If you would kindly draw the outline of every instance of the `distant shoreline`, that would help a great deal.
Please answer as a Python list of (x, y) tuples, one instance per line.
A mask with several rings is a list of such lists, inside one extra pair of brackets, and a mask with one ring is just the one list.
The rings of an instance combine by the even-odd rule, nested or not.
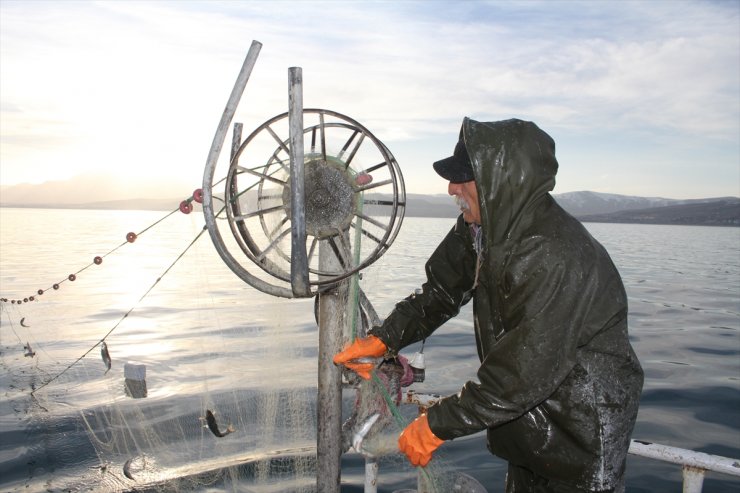
[[(677, 205), (635, 210), (620, 211), (606, 214), (574, 215), (579, 221), (589, 223), (669, 225), (689, 226), (740, 227), (740, 199), (683, 205)], [(138, 200), (136, 201), (122, 201), (116, 204), (107, 203), (71, 204), (0, 204), (0, 208), (9, 209), (95, 210), (145, 211), (158, 212), (171, 212), (180, 206), (165, 208), (162, 200)], [(455, 205), (425, 204), (415, 205), (410, 201), (406, 208), (405, 217), (418, 217), (448, 219), (453, 219), (460, 215)], [(198, 207), (193, 212), (200, 213), (200, 205), (192, 204)]]

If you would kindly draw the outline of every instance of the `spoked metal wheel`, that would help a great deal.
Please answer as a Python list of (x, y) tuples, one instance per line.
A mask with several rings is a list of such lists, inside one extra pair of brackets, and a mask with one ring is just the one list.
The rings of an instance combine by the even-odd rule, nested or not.
[[(303, 109), (303, 174), (303, 207), (293, 208), (292, 201), (299, 197), (291, 186), (290, 146), (288, 112), (270, 119), (249, 135), (235, 152), (223, 184), (223, 209), (214, 215), (225, 220), (231, 235), (211, 234), (219, 252), (231, 269), (250, 284), (270, 294), (288, 297), (296, 296), (291, 289), (291, 231), (301, 223), (305, 227), (306, 245), (308, 278), (312, 295), (323, 287), (333, 285), (375, 262), (390, 246), (395, 239), (402, 223), (406, 200), (402, 175), (395, 159), (384, 144), (358, 122), (336, 112), (320, 109)], [(216, 221), (211, 221), (216, 228), (223, 227)], [(220, 195), (214, 187), (213, 197)], [(234, 238), (226, 244), (225, 237)]]

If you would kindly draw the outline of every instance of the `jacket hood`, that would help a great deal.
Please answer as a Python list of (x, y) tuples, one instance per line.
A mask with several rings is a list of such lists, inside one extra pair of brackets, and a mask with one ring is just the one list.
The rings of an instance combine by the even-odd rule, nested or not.
[(486, 246), (497, 245), (517, 238), (532, 220), (537, 207), (554, 187), (558, 165), (555, 155), (555, 144), (552, 138), (532, 122), (515, 119), (492, 122), (479, 122), (466, 117), (463, 122), (461, 132), (472, 163), (479, 200), (482, 224), (486, 240)]

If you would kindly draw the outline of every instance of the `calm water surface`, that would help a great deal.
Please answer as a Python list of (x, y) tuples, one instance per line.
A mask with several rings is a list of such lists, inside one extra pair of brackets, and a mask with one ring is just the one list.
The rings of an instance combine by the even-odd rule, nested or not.
[[(46, 291), (37, 301), (19, 305), (4, 303), (0, 325), (0, 491), (127, 490), (171, 477), (197, 477), (167, 484), (187, 491), (269, 491), (275, 477), (284, 483), (289, 470), (297, 491), (315, 479), (310, 450), (315, 444), (314, 406), (318, 339), (312, 301), (272, 298), (245, 285), (221, 262), (206, 233), (177, 260), (203, 228), (202, 216), (176, 214), (141, 232), (166, 214), (160, 212), (0, 209), (0, 296), (15, 300)], [(605, 245), (621, 273), (629, 296), (631, 338), (647, 376), (634, 438), (740, 459), (740, 228), (681, 227), (642, 225), (586, 224), (587, 228)], [(423, 263), (454, 222), (448, 219), (407, 218), (392, 249), (363, 274), (361, 285), (381, 317), (423, 282)], [(453, 393), (477, 370), (470, 306), (439, 330), (426, 344), (427, 381), (413, 386), (420, 392)], [(506, 465), (488, 454), (483, 433), (446, 443), (434, 458), (441, 469), (465, 472), (481, 481), (491, 493), (502, 491)], [(628, 466), (628, 492), (680, 491), (680, 468), (631, 456)], [(415, 487), (415, 472), (396, 456), (381, 460), (380, 492)], [(146, 365), (147, 398), (133, 399), (125, 394), (123, 364), (128, 361)], [(363, 458), (350, 454), (343, 459), (343, 491), (362, 492)], [(205, 409), (215, 409), (224, 428), (229, 421), (238, 432), (218, 440), (200, 425)], [(705, 481), (704, 492), (740, 491), (740, 481), (711, 472)], [(114, 365), (106, 374), (98, 348), (90, 349), (112, 329), (106, 339)], [(30, 391), (57, 375), (79, 358), (78, 362), (31, 398)], [(128, 231), (141, 233), (134, 244), (124, 242)], [(220, 475), (208, 477), (194, 473), (221, 468)], [(37, 356), (25, 358), (23, 347), (28, 342)], [(134, 482), (121, 474), (127, 460)], [(96, 254), (104, 257), (101, 266), (91, 263)], [(75, 282), (64, 279), (77, 272)]]

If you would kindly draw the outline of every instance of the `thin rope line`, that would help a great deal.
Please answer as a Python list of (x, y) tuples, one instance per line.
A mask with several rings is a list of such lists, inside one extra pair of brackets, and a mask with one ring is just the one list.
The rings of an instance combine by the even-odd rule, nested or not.
[(43, 388), (58, 378), (65, 373), (90, 353), (94, 349), (104, 342), (107, 337), (123, 322), (136, 307), (154, 288), (161, 280), (174, 266), (203, 234), (207, 230), (205, 225), (198, 234), (183, 251), (158, 278), (154, 282), (144, 294), (140, 298), (102, 338), (62, 371), (31, 392), (32, 396), (37, 391)]
[[(144, 233), (180, 210), (179, 207), (165, 215), (136, 234), (136, 236), (142, 235)], [(40, 290), (44, 293), (53, 289), (54, 289), (54, 286), (59, 287), (65, 282), (70, 281), (69, 276), (67, 276), (43, 290)], [(106, 253), (100, 256), (102, 258), (106, 257), (130, 242), (127, 239)], [(95, 261), (89, 263), (72, 274), (75, 276), (95, 264)], [(191, 202), (194, 198), (192, 196), (185, 201)], [(35, 298), (37, 294), (35, 294), (28, 298)]]

